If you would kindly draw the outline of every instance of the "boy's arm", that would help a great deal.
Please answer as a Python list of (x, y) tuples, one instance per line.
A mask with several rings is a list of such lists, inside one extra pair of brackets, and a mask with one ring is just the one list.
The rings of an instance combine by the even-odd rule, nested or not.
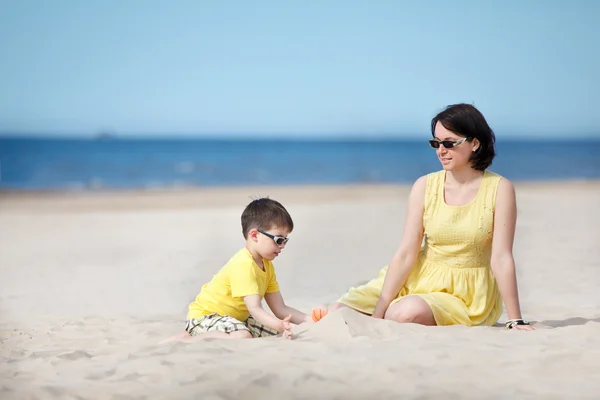
[(286, 305), (280, 292), (279, 291), (271, 293), (265, 293), (265, 300), (272, 311), (277, 317), (281, 319), (286, 316), (291, 315), (291, 322), (295, 324), (300, 324), (304, 322), (313, 322), (311, 315), (306, 314), (294, 308), (290, 307)]
[(287, 328), (284, 320), (283, 322), (283, 318), (279, 319), (274, 317), (267, 312), (262, 308), (261, 299), (257, 293), (252, 295), (246, 296), (243, 298), (248, 310), (254, 319), (259, 323), (265, 326), (278, 331), (279, 332), (283, 332), (290, 329), (288, 325)]

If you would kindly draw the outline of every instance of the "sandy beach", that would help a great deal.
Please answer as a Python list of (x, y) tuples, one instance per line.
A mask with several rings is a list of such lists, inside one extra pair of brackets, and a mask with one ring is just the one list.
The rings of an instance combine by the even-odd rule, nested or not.
[(538, 328), (535, 332), (507, 331), (501, 327), (427, 327), (376, 320), (348, 310), (332, 313), (316, 324), (295, 326), (295, 340), (265, 339), (158, 344), (163, 339), (182, 331), (188, 305), (203, 285), (243, 243), (239, 218), (244, 206), (254, 197), (267, 195), (284, 203), (297, 225), (286, 248), (275, 264), (285, 302), (308, 313), (315, 305), (332, 303), (346, 290), (371, 278), (389, 261), (402, 235), (409, 186), (318, 186), (68, 193), (30, 193), (0, 192), (0, 399), (9, 399), (395, 399), (596, 399), (600, 397), (600, 210), (600, 182), (516, 183), (519, 209), (515, 253), (523, 315)]

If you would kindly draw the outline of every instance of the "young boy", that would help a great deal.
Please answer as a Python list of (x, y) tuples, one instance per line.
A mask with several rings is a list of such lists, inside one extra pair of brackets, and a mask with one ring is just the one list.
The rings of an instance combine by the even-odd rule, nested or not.
[[(293, 221), (286, 209), (277, 201), (267, 198), (261, 198), (251, 202), (244, 210), (241, 217), (242, 231), (245, 241), (245, 247), (236, 253), (209, 282), (204, 285), (195, 300), (190, 304), (187, 319), (186, 330), (189, 335), (204, 338), (251, 338), (273, 336), (282, 333), (285, 338), (292, 339), (290, 321), (295, 324), (312, 321), (311, 316), (286, 305), (281, 294), (272, 262), (285, 247), (288, 241), (287, 236), (293, 231)], [(264, 297), (275, 318), (264, 310), (261, 302)]]

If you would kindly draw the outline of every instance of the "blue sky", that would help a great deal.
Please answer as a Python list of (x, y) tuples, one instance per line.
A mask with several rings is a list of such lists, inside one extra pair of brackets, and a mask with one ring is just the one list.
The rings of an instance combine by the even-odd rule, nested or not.
[(17, 1), (3, 1), (0, 15), (0, 132), (48, 135), (66, 134), (88, 136), (105, 129), (124, 135), (211, 135), (216, 134), (308, 136), (349, 134), (363, 136), (419, 136), (428, 131), (430, 118), (447, 104), (462, 102), (473, 103), (484, 113), (499, 136), (600, 136), (600, 29), (597, 24), (600, 1), (399, 1), (222, 1)]

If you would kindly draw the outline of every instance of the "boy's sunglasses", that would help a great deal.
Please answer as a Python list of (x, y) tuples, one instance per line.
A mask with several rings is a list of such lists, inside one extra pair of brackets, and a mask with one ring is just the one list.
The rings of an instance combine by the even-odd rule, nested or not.
[(276, 236), (272, 235), (261, 230), (259, 230), (257, 231), (264, 235), (271, 238), (278, 246), (285, 245), (289, 240), (290, 239), (286, 237)]
[(461, 144), (470, 139), (470, 138), (466, 137), (456, 141), (450, 140), (441, 140), (435, 139), (429, 140), (429, 143), (431, 147), (436, 149), (440, 147), (440, 145), (444, 145), (442, 146), (447, 149), (451, 149)]

